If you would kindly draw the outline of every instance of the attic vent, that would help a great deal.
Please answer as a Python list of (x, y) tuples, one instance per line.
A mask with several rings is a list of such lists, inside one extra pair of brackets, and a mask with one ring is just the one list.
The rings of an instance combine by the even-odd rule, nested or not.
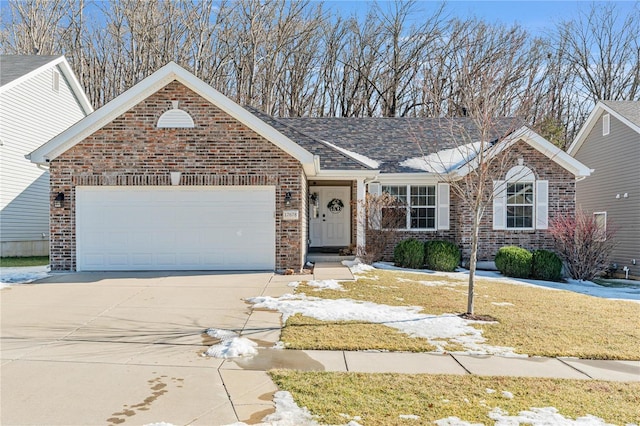
[(602, 116), (602, 135), (605, 136), (609, 135), (610, 131), (610, 114), (606, 114)]
[(58, 71), (57, 70), (53, 70), (52, 75), (52, 90), (58, 93), (60, 84), (59, 82), (60, 80), (60, 75)]
[(171, 109), (162, 114), (159, 119), (157, 125), (158, 128), (194, 128), (195, 126), (194, 122), (191, 116), (185, 111), (178, 108), (178, 101), (172, 101), (173, 109)]

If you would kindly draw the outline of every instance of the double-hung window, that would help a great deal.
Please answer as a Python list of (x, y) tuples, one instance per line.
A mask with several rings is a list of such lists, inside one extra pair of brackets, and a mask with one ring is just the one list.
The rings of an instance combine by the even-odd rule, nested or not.
[(548, 203), (549, 193), (548, 180), (537, 180), (532, 170), (521, 164), (510, 169), (503, 180), (494, 181), (493, 204), (493, 230), (525, 230), (548, 229)]
[(382, 192), (395, 197), (398, 203), (397, 207), (387, 208), (383, 209), (383, 223), (386, 216), (390, 218), (393, 213), (397, 229), (411, 229), (419, 230), (436, 228), (436, 185), (382, 185)]
[(507, 228), (533, 228), (534, 202), (534, 186), (533, 182), (523, 182), (521, 183), (507, 183), (506, 217), (507, 221)]

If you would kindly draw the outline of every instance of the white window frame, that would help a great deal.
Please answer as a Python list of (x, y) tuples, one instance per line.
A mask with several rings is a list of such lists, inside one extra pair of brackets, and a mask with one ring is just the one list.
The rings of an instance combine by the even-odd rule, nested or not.
[[(506, 181), (505, 184), (506, 197), (505, 202), (505, 229), (510, 230), (531, 230), (535, 229), (534, 225), (536, 222), (535, 209), (536, 211), (536, 194), (535, 181), (528, 180), (526, 181)], [(531, 226), (509, 226), (509, 206), (514, 207), (529, 207), (531, 210)], [(531, 187), (531, 192), (532, 198), (531, 203), (509, 203), (509, 187), (512, 185), (527, 185)]]
[(602, 136), (606, 136), (610, 134), (610, 114), (604, 114), (602, 117)]
[[(438, 231), (438, 185), (434, 184), (394, 184), (390, 183), (381, 185), (381, 193), (387, 192), (384, 190), (390, 187), (397, 188), (405, 188), (406, 194), (406, 206), (406, 219), (404, 228), (397, 228), (398, 230), (409, 231)], [(411, 213), (412, 209), (426, 209), (428, 213), (429, 209), (431, 209), (433, 213), (433, 227), (427, 228), (412, 228), (411, 225), (412, 220)], [(429, 198), (433, 197), (433, 204), (413, 206), (411, 200), (412, 196), (411, 189), (421, 187), (432, 188), (433, 194), (429, 195), (429, 188), (426, 195), (428, 203)]]
[[(602, 211), (598, 212), (593, 212), (594, 219), (598, 227), (602, 232), (603, 238), (597, 240), (601, 241), (605, 241), (606, 239), (607, 223), (607, 212), (605, 211)], [(601, 222), (598, 221), (598, 217), (604, 217), (604, 220)]]
[[(516, 231), (524, 231), (543, 230), (548, 229), (549, 211), (549, 182), (546, 180), (537, 180), (532, 170), (521, 164), (508, 171), (504, 180), (493, 181), (493, 230)], [(515, 204), (508, 204), (507, 190), (509, 185), (519, 183), (532, 184), (533, 194), (532, 215), (532, 227), (508, 227), (507, 212), (508, 214), (508, 207)]]

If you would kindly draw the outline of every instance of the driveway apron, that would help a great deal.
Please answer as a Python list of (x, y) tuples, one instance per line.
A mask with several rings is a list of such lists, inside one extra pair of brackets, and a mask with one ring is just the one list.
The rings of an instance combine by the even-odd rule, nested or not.
[[(209, 327), (241, 332), (244, 328), (254, 337), (267, 342), (277, 340), (280, 328), (279, 315), (260, 312), (250, 319), (251, 309), (242, 299), (258, 295), (286, 293), (286, 283), (272, 282), (273, 273), (170, 273), (84, 273), (57, 275), (33, 284), (11, 286), (0, 291), (1, 315), (0, 358), (1, 377), (0, 424), (5, 425), (94, 425), (143, 424), (162, 422), (176, 424), (218, 425), (246, 420), (256, 411), (264, 413), (272, 409), (271, 396), (276, 389), (264, 372), (246, 371), (246, 376), (230, 377), (228, 383), (219, 369), (223, 361), (201, 355), (214, 341), (203, 332)], [(250, 399), (241, 383), (255, 383), (260, 399)], [(234, 399), (235, 390), (241, 393)]]

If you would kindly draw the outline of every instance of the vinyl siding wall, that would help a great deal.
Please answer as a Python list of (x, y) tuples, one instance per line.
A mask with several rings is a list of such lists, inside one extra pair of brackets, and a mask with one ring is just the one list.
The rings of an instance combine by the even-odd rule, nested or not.
[[(577, 183), (577, 206), (587, 213), (600, 212), (607, 212), (607, 225), (617, 228), (615, 238), (618, 244), (613, 253), (611, 262), (618, 264), (617, 273), (622, 274), (624, 265), (630, 268), (630, 275), (640, 278), (640, 169), (639, 165), (640, 153), (640, 135), (612, 115), (610, 119), (610, 133), (606, 136), (602, 136), (602, 115), (598, 120), (580, 148), (575, 154), (575, 158), (594, 170), (591, 176)], [(636, 265), (632, 265), (632, 259), (636, 259)], [(628, 196), (624, 197), (625, 192)]]
[[(27, 160), (25, 156), (84, 117), (84, 113), (64, 76), (57, 66), (52, 66), (36, 76), (4, 92), (0, 97), (0, 138), (2, 142), (0, 150), (0, 237), (3, 244), (3, 255), (26, 255), (30, 253), (20, 253), (10, 246), (8, 242), (44, 241), (45, 253), (49, 234), (49, 174)], [(59, 90), (54, 92), (52, 82), (54, 68), (59, 72)]]

